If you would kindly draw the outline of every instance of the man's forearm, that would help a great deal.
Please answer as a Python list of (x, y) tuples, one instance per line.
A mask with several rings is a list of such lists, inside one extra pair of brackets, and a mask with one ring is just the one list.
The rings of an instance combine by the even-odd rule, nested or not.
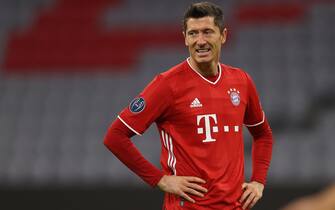
[(255, 127), (248, 128), (254, 139), (253, 141), (252, 152), (252, 167), (253, 165), (252, 176), (251, 181), (256, 181), (265, 185), (267, 173), (270, 165), (272, 155), (273, 139), (272, 132), (270, 127), (266, 119), (265, 119), (264, 123)]
[(104, 143), (107, 148), (123, 163), (131, 170), (143, 179), (147, 183), (153, 187), (156, 186), (160, 179), (162, 178), (163, 174), (160, 170), (144, 158), (143, 156), (129, 138), (135, 134), (126, 127), (125, 127), (121, 121), (117, 119), (108, 130), (104, 140)]

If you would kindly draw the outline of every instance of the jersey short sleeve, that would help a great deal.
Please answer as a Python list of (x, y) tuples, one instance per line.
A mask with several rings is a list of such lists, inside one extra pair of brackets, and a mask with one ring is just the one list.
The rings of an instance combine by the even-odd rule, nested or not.
[(141, 135), (152, 123), (161, 118), (165, 115), (170, 105), (172, 98), (171, 91), (168, 84), (161, 74), (159, 74), (153, 79), (137, 97), (132, 100), (128, 106), (124, 108), (121, 112), (118, 117), (128, 128), (138, 135)]
[(251, 127), (259, 125), (263, 123), (265, 118), (264, 114), (259, 98), (255, 85), (251, 77), (246, 73), (247, 82), (248, 94), (248, 99), (247, 106), (244, 118), (244, 123), (247, 127)]

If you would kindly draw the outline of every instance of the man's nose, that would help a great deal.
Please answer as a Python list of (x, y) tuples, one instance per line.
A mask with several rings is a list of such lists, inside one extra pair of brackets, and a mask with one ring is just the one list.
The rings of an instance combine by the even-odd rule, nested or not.
[(207, 42), (203, 34), (201, 33), (200, 33), (197, 40), (197, 44), (199, 45), (203, 45), (207, 43)]

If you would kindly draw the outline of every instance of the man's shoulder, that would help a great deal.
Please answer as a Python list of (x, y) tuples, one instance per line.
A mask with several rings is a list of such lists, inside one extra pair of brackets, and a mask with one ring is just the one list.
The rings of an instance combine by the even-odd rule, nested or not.
[(180, 82), (185, 81), (186, 75), (187, 74), (185, 70), (188, 67), (184, 64), (187, 62), (182, 62), (178, 64), (165, 71), (162, 72), (156, 75), (154, 79), (150, 82), (162, 87), (166, 87), (169, 89), (173, 89), (173, 87), (176, 87)]
[(244, 73), (246, 72), (242, 69), (238, 67), (236, 67), (226, 64), (220, 63), (222, 69), (225, 69), (223, 70), (228, 71), (234, 73)]
[(248, 73), (244, 70), (242, 68), (231, 66), (226, 64), (220, 63), (221, 67), (226, 74), (231, 76), (234, 77), (244, 78), (248, 77)]
[(186, 61), (184, 61), (180, 63), (161, 73), (160, 74), (161, 77), (167, 80), (174, 79), (181, 77), (183, 73), (187, 67), (186, 65)]

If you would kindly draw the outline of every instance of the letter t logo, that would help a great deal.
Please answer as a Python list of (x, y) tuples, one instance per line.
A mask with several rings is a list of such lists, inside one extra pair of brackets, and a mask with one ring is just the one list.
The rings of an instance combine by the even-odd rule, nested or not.
[(213, 142), (217, 140), (215, 139), (213, 139), (211, 135), (211, 132), (216, 133), (218, 132), (218, 127), (216, 126), (211, 127), (210, 123), (210, 119), (211, 117), (214, 121), (215, 125), (217, 125), (217, 119), (216, 114), (209, 114), (207, 115), (198, 115), (197, 118), (197, 125), (200, 126), (200, 123), (203, 118), (204, 120), (205, 126), (203, 129), (203, 127), (198, 127), (197, 132), (198, 134), (202, 134), (204, 133), (204, 129), (205, 128), (205, 133), (206, 139), (203, 140), (203, 142)]

